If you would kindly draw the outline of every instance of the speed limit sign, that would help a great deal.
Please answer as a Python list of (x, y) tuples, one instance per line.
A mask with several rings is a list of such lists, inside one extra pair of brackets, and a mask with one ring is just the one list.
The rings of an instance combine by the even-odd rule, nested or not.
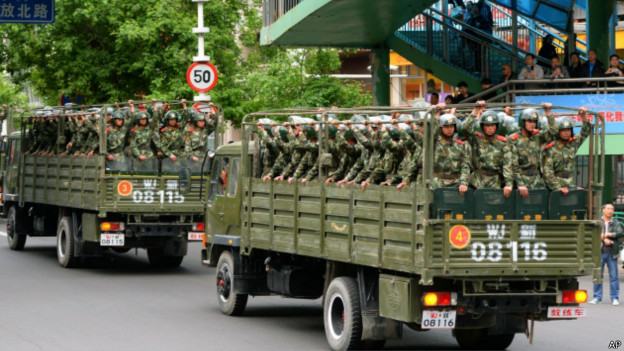
[(217, 82), (218, 78), (217, 71), (215, 67), (211, 63), (205, 62), (195, 62), (188, 68), (186, 78), (187, 78), (187, 82), (192, 89), (198, 92), (205, 92), (209, 91), (214, 88)]

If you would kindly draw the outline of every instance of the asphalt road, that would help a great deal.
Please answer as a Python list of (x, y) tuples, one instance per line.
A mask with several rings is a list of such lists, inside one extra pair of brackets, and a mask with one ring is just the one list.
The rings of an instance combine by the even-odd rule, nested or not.
[[(282, 350), (327, 350), (322, 321), (321, 299), (310, 301), (271, 297), (250, 299), (245, 315), (241, 317), (227, 317), (220, 314), (215, 296), (214, 269), (200, 266), (200, 244), (193, 244), (181, 267), (174, 269), (155, 269), (149, 266), (145, 252), (118, 254), (111, 253), (104, 260), (93, 262), (80, 269), (63, 269), (57, 265), (54, 238), (28, 238), (24, 252), (9, 251), (4, 232), (6, 227), (3, 219), (0, 223), (0, 350)], [(579, 320), (536, 323), (534, 344), (530, 345), (525, 335), (517, 335), (509, 350), (609, 350), (609, 341), (624, 340), (624, 307), (605, 303), (596, 306), (588, 305), (588, 317)], [(405, 327), (403, 339), (388, 341), (385, 349), (456, 350), (458, 346), (448, 330), (436, 330), (418, 333)], [(581, 286), (591, 292), (590, 278), (582, 278)]]

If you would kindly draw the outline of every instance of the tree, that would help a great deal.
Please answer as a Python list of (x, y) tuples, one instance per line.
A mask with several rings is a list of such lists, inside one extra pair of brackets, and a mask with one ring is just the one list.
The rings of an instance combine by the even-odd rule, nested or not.
[[(14, 24), (0, 26), (0, 35), (6, 44), (0, 51), (0, 63), (17, 84), (29, 83), (48, 105), (56, 105), (61, 94), (82, 95), (87, 104), (155, 98), (164, 99), (191, 99), (194, 94), (187, 84), (185, 78), (186, 71), (197, 51), (197, 36), (191, 32), (196, 25), (196, 4), (186, 0), (161, 1), (157, 0), (128, 1), (124, 0), (56, 0), (56, 23), (49, 25), (30, 25)], [(328, 75), (339, 68), (338, 52), (330, 50), (291, 50), (258, 47), (257, 37), (261, 24), (258, 8), (259, 0), (252, 6), (245, 0), (223, 1), (211, 1), (204, 4), (206, 26), (210, 27), (210, 33), (206, 38), (206, 53), (219, 72), (219, 80), (215, 89), (210, 92), (214, 102), (224, 107), (227, 118), (237, 123), (247, 113), (261, 109), (299, 105), (328, 106), (335, 103), (345, 107), (366, 103), (368, 97), (361, 98), (359, 85), (352, 83), (345, 85)]]
[(0, 105), (5, 104), (8, 106), (16, 106), (25, 107), (28, 100), (26, 94), (20, 91), (19, 87), (11, 83), (6, 77), (2, 76), (0, 79)]

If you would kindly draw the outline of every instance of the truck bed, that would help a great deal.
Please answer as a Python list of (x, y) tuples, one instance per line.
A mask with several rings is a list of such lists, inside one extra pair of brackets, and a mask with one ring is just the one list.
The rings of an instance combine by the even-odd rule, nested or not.
[[(600, 223), (588, 220), (462, 220), (434, 220), (426, 218), (432, 193), (426, 189), (409, 189), (399, 192), (393, 187), (372, 186), (362, 192), (359, 187), (341, 188), (331, 185), (325, 187), (318, 183), (309, 183), (304, 186), (281, 183), (263, 184), (260, 179), (244, 178), (241, 250), (244, 254), (259, 249), (309, 256), (420, 275), (421, 284), (432, 284), (434, 278), (489, 277), (501, 276), (523, 278), (529, 276), (577, 276), (596, 273), (599, 262), (591, 253), (598, 251)], [(457, 229), (469, 232), (470, 238), (459, 245), (451, 239), (451, 229), (458, 225), (465, 227)]]

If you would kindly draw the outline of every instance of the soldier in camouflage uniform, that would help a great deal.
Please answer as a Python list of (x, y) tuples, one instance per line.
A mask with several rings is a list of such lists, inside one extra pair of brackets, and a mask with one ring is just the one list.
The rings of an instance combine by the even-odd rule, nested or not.
[(591, 131), (591, 126), (586, 115), (587, 110), (581, 107), (579, 114), (582, 118), (583, 124), (580, 136), (573, 136), (573, 129), (574, 123), (570, 117), (561, 117), (557, 122), (559, 129), (557, 139), (544, 147), (543, 166), (543, 173), (546, 184), (551, 191), (560, 190), (565, 197), (570, 189), (575, 189), (576, 185), (573, 177), (576, 163), (576, 153), (585, 140), (589, 135)]
[(276, 125), (274, 122), (269, 128), (263, 128), (262, 123), (257, 123), (258, 137), (260, 142), (262, 142), (263, 146), (262, 152), (263, 156), (262, 161), (263, 167), (262, 178), (264, 178), (270, 171), (276, 160), (279, 155), (280, 151), (277, 145), (278, 141), (274, 132), (273, 129)]
[(61, 154), (62, 157), (68, 154), (73, 154), (74, 158), (75, 157), (81, 156), (81, 152), (87, 140), (87, 138), (90, 132), (89, 127), (85, 123), (86, 117), (83, 112), (78, 112), (69, 117), (70, 122), (73, 123), (72, 132), (72, 136), (71, 140), (66, 147), (66, 151)]
[(133, 125), (132, 123), (127, 124), (126, 125), (123, 114), (119, 111), (112, 112), (111, 121), (112, 126), (107, 128), (107, 161), (121, 161), (123, 158), (123, 151), (126, 139), (129, 129), (131, 129)]
[(100, 115), (92, 112), (89, 116), (88, 121), (85, 122), (89, 124), (88, 125), (89, 133), (86, 139), (85, 144), (81, 150), (81, 154), (86, 154), (88, 158), (89, 158), (98, 152), (99, 148), (100, 135), (101, 129), (100, 131), (99, 121)]
[[(483, 112), (485, 105), (485, 101), (478, 101), (476, 106), (469, 117), (465, 121), (463, 127), (464, 136), (470, 145), (473, 151), (472, 158), (474, 170), (470, 178), (470, 183), (475, 189), (488, 188), (500, 188), (504, 186), (504, 196), (509, 197), (512, 191), (514, 179), (512, 169), (512, 154), (506, 138), (496, 134), (501, 123), (495, 111), (487, 111)], [(474, 124), (478, 119), (480, 126), (480, 131), (473, 131)]]
[(286, 168), (291, 157), (292, 149), (292, 144), (289, 143), (289, 131), (284, 127), (279, 127), (275, 126), (273, 129), (273, 134), (280, 137), (275, 139), (276, 145), (279, 151), (279, 154), (274, 163), (270, 171), (262, 178), (264, 183), (282, 173), (282, 171)]
[(536, 128), (539, 117), (539, 112), (534, 108), (525, 109), (521, 114), (519, 122), (521, 130), (511, 135), (509, 139), (511, 143), (513, 160), (512, 165), (513, 173), (515, 177), (515, 183), (522, 197), (528, 197), (528, 189), (545, 188), (545, 183), (540, 173), (541, 162), (540, 157), (541, 151), (546, 143), (552, 140), (557, 134), (557, 126), (551, 111), (551, 103), (543, 104), (544, 113), (548, 120), (548, 129), (540, 131)]
[(157, 133), (153, 135), (155, 144), (157, 149), (157, 157), (166, 157), (170, 159), (174, 162), (177, 162), (179, 154), (180, 156), (184, 149), (184, 140), (182, 132), (179, 127), (180, 114), (176, 111), (169, 111), (164, 115), (165, 126), (160, 129), (160, 135)]
[[(333, 172), (329, 174), (325, 182), (327, 184), (336, 180), (340, 179), (337, 183), (339, 186), (352, 180), (348, 178), (349, 173), (354, 167), (358, 161), (366, 158), (367, 152), (363, 146), (357, 142), (352, 125), (346, 121), (344, 122), (348, 129), (344, 133), (342, 142), (338, 145), (339, 151), (342, 155), (337, 169)], [(355, 174), (354, 179), (357, 174)]]
[(137, 122), (135, 127), (131, 130), (129, 138), (131, 139), (131, 143), (130, 148), (132, 157), (143, 161), (154, 156), (153, 147), (153, 134), (158, 125), (157, 118), (151, 119), (149, 113), (142, 111), (135, 113), (135, 107), (132, 101), (130, 103), (130, 110)]
[[(399, 131), (395, 125), (390, 126), (386, 126), (386, 124), (382, 124), (379, 126), (382, 136), (382, 142), (381, 144), (384, 150), (384, 155), (380, 162), (378, 162), (366, 180), (361, 183), (362, 190), (365, 190), (368, 185), (373, 184), (379, 184), (386, 181), (386, 177), (392, 174), (397, 174), (399, 166), (402, 162), (408, 149), (400, 142), (400, 135)], [(396, 124), (397, 119), (393, 119), (393, 124)]]
[(29, 135), (29, 139), (32, 141), (31, 146), (28, 151), (25, 152), (26, 155), (38, 153), (42, 144), (44, 144), (43, 131), (43, 122), (41, 114), (38, 110), (35, 114), (30, 116), (33, 120), (31, 129)]
[(369, 123), (365, 123), (369, 131), (370, 139), (361, 133), (355, 133), (356, 137), (359, 143), (363, 145), (368, 151), (370, 157), (362, 162), (353, 167), (356, 171), (361, 167), (362, 167), (355, 178), (351, 183), (356, 183), (362, 186), (366, 186), (364, 183), (376, 168), (383, 168), (383, 158), (385, 154), (385, 150), (382, 139), (382, 133), (379, 127), (380, 123), (376, 123), (374, 129)]
[[(274, 178), (276, 182), (286, 179), (293, 175), (300, 163), (306, 151), (307, 144), (307, 140), (305, 140), (304, 133), (302, 133), (302, 127), (298, 123), (294, 123), (291, 134), (289, 132), (289, 140), (288, 144), (291, 149), (291, 156), (289, 161), (285, 168), (282, 171), (281, 175)], [(286, 124), (287, 128), (291, 125)]]
[(194, 120), (195, 126), (189, 130), (189, 134), (187, 134), (185, 141), (185, 155), (195, 162), (199, 162), (207, 151), (207, 139), (211, 132), (209, 125), (211, 125), (206, 114), (202, 113), (195, 114)]
[(330, 177), (329, 175), (335, 173), (340, 163), (342, 156), (342, 152), (340, 148), (341, 143), (346, 143), (337, 132), (338, 121), (334, 119), (328, 127), (327, 144), (326, 142), (327, 147), (326, 152), (332, 157), (329, 161), (331, 165), (321, 164), (326, 160), (320, 160), (314, 164), (312, 168), (304, 177), (301, 181), (304, 185), (311, 180), (312, 180), (319, 176), (320, 172), (320, 167), (325, 166), (329, 166), (328, 175), (326, 180), (326, 185), (333, 180), (327, 181)]
[(287, 180), (290, 185), (294, 181), (304, 178), (308, 181), (313, 180), (318, 176), (318, 167), (315, 168), (315, 165), (318, 165), (318, 160), (319, 150), (316, 126), (314, 122), (310, 122), (310, 125), (306, 127), (302, 133), (304, 134), (307, 140), (304, 147), (305, 153), (292, 177)]
[(469, 180), (471, 168), (470, 161), (471, 150), (469, 145), (462, 141), (453, 138), (456, 132), (459, 121), (454, 115), (445, 114), (435, 119), (434, 128), (439, 123), (440, 135), (435, 142), (433, 160), (434, 169), (433, 178), (431, 182), (431, 188), (448, 187), (459, 187), (460, 194), (463, 195), (468, 189)]

